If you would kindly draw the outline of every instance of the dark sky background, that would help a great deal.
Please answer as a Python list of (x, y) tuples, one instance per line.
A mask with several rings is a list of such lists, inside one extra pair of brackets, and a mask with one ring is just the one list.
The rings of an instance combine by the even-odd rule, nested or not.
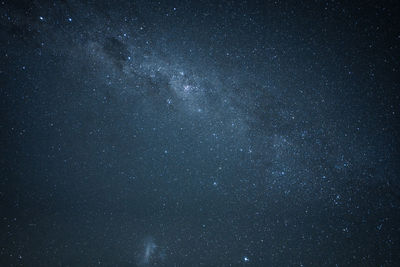
[(9, 1), (0, 2), (0, 149), (0, 266), (392, 266), (400, 266), (400, 157), (399, 153), (400, 75), (400, 13), (398, 1), (147, 1)]

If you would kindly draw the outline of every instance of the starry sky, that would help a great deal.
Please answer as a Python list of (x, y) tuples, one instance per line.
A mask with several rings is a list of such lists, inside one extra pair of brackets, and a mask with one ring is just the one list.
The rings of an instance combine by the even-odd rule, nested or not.
[(395, 1), (159, 1), (65, 1), (8, 1), (0, 2), (0, 237), (0, 266), (395, 266), (400, 264), (400, 131), (400, 5)]

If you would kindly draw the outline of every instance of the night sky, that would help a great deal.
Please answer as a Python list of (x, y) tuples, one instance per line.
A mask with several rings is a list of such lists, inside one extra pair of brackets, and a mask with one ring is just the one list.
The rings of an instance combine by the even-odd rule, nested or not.
[(9, 0), (0, 2), (0, 266), (400, 266), (400, 4), (396, 1), (159, 1), (30, 1)]

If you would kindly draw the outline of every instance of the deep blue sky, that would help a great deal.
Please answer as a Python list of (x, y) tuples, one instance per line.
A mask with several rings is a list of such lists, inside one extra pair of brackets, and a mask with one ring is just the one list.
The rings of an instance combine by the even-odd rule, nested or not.
[(400, 265), (400, 183), (399, 179), (400, 47), (399, 3), (394, 1), (194, 1), (4, 1), (0, 3), (1, 40), (0, 45), (0, 186), (0, 266), (388, 266)]

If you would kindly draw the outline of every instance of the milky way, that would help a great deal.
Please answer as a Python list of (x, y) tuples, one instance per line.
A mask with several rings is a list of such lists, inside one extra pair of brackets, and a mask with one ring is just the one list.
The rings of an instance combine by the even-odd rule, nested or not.
[(4, 1), (0, 3), (1, 41), (0, 81), (1, 105), (1, 236), (0, 265), (54, 266), (58, 265), (87, 266), (102, 264), (109, 266), (353, 266), (359, 265), (394, 266), (399, 264), (400, 235), (399, 130), (399, 5), (383, 2), (359, 4), (330, 1), (273, 1), (266, 3), (259, 1), (88, 1)]

